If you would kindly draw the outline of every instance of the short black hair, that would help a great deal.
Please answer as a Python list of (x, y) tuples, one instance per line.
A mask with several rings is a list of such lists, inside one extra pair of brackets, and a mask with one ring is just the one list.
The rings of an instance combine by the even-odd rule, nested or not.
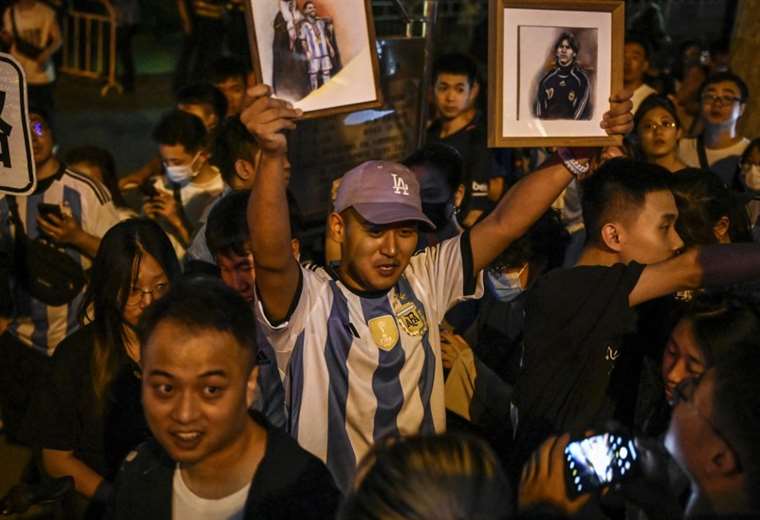
[(199, 82), (182, 87), (176, 94), (176, 105), (185, 104), (206, 105), (210, 107), (217, 116), (219, 122), (223, 121), (226, 116), (228, 105), (227, 100), (223, 93), (211, 83), (203, 82)]
[(655, 108), (661, 108), (665, 110), (670, 114), (677, 126), (677, 128), (681, 128), (681, 122), (676, 109), (673, 103), (668, 97), (657, 94), (649, 94), (640, 104), (634, 116), (634, 131), (638, 133), (639, 124), (646, 113)]
[(249, 353), (248, 370), (253, 368), (258, 352), (256, 337), (256, 322), (251, 306), (235, 291), (216, 278), (205, 276), (193, 276), (180, 279), (172, 285), (167, 294), (149, 306), (141, 316), (138, 328), (142, 349), (145, 349), (151, 336), (159, 324), (166, 321), (178, 323), (191, 332), (196, 332), (212, 330), (227, 333), (234, 337), (240, 347)]
[(205, 235), (208, 248), (213, 256), (229, 254), (231, 252), (238, 256), (245, 256), (251, 252), (251, 239), (247, 219), (247, 208), (250, 195), (250, 190), (231, 193), (221, 198), (214, 206), (209, 215), (206, 226)]
[[(452, 195), (456, 192), (461, 181), (463, 173), (463, 158), (459, 151), (450, 145), (443, 143), (429, 143), (416, 150), (412, 154), (402, 161), (402, 164), (410, 168), (417, 166), (422, 166), (431, 167), (434, 172), (445, 181), (445, 183)], [(423, 200), (425, 193), (425, 187), (421, 185)]]
[(211, 84), (218, 84), (232, 78), (240, 78), (245, 85), (247, 79), (248, 69), (245, 65), (242, 60), (232, 56), (221, 56), (212, 62), (208, 67), (206, 77)]
[(576, 54), (579, 52), (579, 44), (577, 39), (574, 33), (568, 31), (564, 31), (559, 37), (556, 41), (554, 47), (554, 51), (561, 45), (562, 41), (567, 40), (570, 46)]
[(563, 266), (566, 248), (570, 241), (570, 235), (565, 228), (561, 220), (560, 214), (557, 210), (550, 208), (524, 235), (509, 245), (492, 263), (492, 267), (505, 267), (510, 268), (519, 267), (529, 262), (543, 265), (546, 271)]
[(760, 365), (760, 343), (756, 337), (751, 340), (737, 345), (716, 363), (715, 370), (713, 410), (712, 416), (739, 457), (742, 470), (746, 474), (745, 496), (755, 511), (760, 510), (760, 496), (757, 492), (760, 487), (760, 450), (757, 446), (757, 436), (760, 429), (760, 380), (757, 376), (757, 369)]
[(625, 38), (625, 44), (636, 44), (640, 46), (644, 52), (646, 60), (649, 60), (653, 53), (652, 45), (649, 39), (642, 35), (637, 33), (628, 33)]
[(187, 152), (193, 153), (205, 147), (206, 146), (207, 132), (205, 127), (200, 118), (192, 114), (187, 113), (178, 109), (174, 109), (164, 114), (155, 128), (153, 132), (153, 138), (158, 144), (175, 146), (174, 145), (182, 144)]
[(256, 140), (237, 117), (231, 117), (224, 121), (217, 130), (213, 142), (210, 162), (219, 169), (222, 178), (226, 184), (230, 185), (235, 176), (235, 162), (241, 159), (254, 163), (258, 147)]
[(447, 53), (437, 58), (433, 67), (433, 82), (435, 82), (440, 74), (449, 74), (464, 75), (468, 78), (468, 82), (471, 86), (480, 81), (477, 66), (473, 59), (467, 55), (460, 53)]
[(595, 174), (582, 183), (582, 203), (583, 217), (587, 235), (587, 243), (601, 243), (601, 227), (606, 223), (633, 209), (639, 209), (644, 205), (647, 194), (659, 191), (669, 191), (669, 171), (659, 165), (625, 158), (615, 158), (604, 163)]
[(741, 77), (734, 73), (729, 71), (723, 71), (711, 75), (704, 81), (699, 90), (700, 99), (706, 89), (711, 85), (722, 82), (733, 82), (738, 87), (740, 94), (740, 99), (741, 103), (745, 103), (749, 97), (749, 89), (745, 81)]

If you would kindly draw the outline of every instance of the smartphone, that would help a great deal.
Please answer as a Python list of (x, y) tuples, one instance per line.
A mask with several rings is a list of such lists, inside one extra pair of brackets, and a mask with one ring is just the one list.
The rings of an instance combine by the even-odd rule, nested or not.
[(49, 215), (54, 215), (59, 218), (63, 218), (63, 214), (60, 205), (56, 204), (44, 203), (39, 203), (37, 208), (40, 215), (46, 217)]
[(575, 497), (602, 487), (618, 482), (634, 473), (637, 467), (639, 455), (633, 438), (618, 434), (604, 433), (573, 441), (568, 444), (564, 450), (567, 482), (567, 488), (571, 496)]

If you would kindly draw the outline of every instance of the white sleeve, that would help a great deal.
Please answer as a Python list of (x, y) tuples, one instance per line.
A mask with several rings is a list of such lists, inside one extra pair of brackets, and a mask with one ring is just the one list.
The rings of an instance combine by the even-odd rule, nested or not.
[(428, 295), (430, 304), (435, 313), (434, 322), (439, 323), (443, 318), (446, 312), (458, 302), (468, 299), (476, 299), (482, 297), (483, 291), (483, 281), (482, 272), (473, 275), (472, 270), (473, 263), (468, 231), (458, 236), (444, 241), (413, 256), (405, 274), (411, 284), (415, 285), (415, 293)]
[(121, 220), (111, 199), (104, 203), (100, 202), (93, 192), (87, 198), (86, 203), (83, 207), (82, 223), (81, 224), (84, 231), (101, 239), (109, 229)]

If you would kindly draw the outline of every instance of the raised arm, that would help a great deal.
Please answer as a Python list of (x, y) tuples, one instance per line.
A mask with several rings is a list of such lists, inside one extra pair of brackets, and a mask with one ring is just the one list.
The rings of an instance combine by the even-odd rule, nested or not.
[(756, 280), (760, 280), (760, 244), (750, 243), (728, 244), (710, 245), (693, 248), (669, 260), (647, 266), (642, 273), (636, 285), (629, 295), (629, 305), (634, 306), (659, 297), (685, 290), (691, 290), (703, 287), (718, 287)]
[[(498, 254), (520, 237), (543, 215), (571, 181), (573, 177), (563, 164), (555, 162), (526, 176), (512, 187), (489, 216), (471, 229), (471, 243), (474, 273), (478, 272), (489, 265)], [(632, 128), (630, 92), (623, 92), (612, 98), (610, 111), (605, 113), (602, 125), (610, 135), (617, 134), (626, 135)]]
[(257, 85), (248, 90), (248, 97), (252, 100), (241, 115), (241, 121), (256, 138), (262, 153), (248, 208), (248, 220), (251, 236), (256, 274), (256, 284), (261, 301), (268, 318), (275, 322), (285, 320), (297, 294), (300, 276), (300, 269), (292, 253), (288, 206), (286, 194), (287, 180), (285, 174), (284, 163), (287, 150), (287, 140), (283, 131), (295, 128), (295, 120), (300, 116), (300, 112), (290, 107), (288, 103), (270, 97), (270, 89), (265, 85)]

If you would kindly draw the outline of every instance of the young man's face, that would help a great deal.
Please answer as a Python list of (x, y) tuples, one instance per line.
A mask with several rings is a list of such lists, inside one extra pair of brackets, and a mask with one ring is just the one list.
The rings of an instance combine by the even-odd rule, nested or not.
[(437, 77), (434, 86), (434, 99), (437, 110), (440, 116), (444, 119), (454, 119), (472, 108), (477, 97), (479, 89), (477, 82), (471, 85), (467, 75), (461, 74), (440, 73)]
[(672, 403), (676, 386), (687, 378), (700, 376), (705, 371), (705, 359), (694, 334), (693, 324), (690, 320), (682, 319), (676, 326), (669, 337), (663, 357), (661, 371), (667, 401)]
[(631, 210), (631, 214), (620, 227), (620, 252), (621, 260), (625, 263), (634, 261), (644, 264), (652, 264), (664, 261), (674, 256), (684, 245), (675, 228), (675, 223), (678, 216), (678, 212), (674, 197), (669, 190), (651, 192), (647, 194), (643, 206), (635, 210)]
[(557, 60), (560, 65), (565, 66), (570, 65), (575, 59), (576, 54), (572, 47), (567, 39), (563, 39), (557, 47), (556, 50), (556, 54)]
[(710, 459), (717, 443), (724, 443), (712, 425), (714, 392), (714, 371), (707, 371), (688, 400), (681, 400), (674, 406), (665, 440), (665, 446), (681, 468), (688, 474), (691, 479), (699, 485), (703, 483), (708, 476), (712, 463)]
[(240, 256), (233, 251), (229, 251), (217, 255), (217, 263), (220, 269), (221, 278), (227, 286), (233, 289), (241, 295), (249, 304), (253, 304), (255, 297), (255, 272), (253, 255), (250, 253), (244, 256)]
[(213, 464), (222, 467), (230, 462), (227, 458), (246, 428), (249, 417), (247, 411), (252, 402), (255, 386), (256, 370), (248, 369), (252, 366), (250, 355), (231, 334), (211, 329), (203, 330), (188, 330), (187, 325), (165, 320), (158, 324), (142, 349), (142, 392), (145, 415), (151, 431), (173, 460), (186, 465)]
[(213, 85), (223, 93), (227, 101), (227, 117), (233, 117), (239, 115), (242, 110), (243, 101), (246, 87), (245, 82), (245, 78), (242, 76), (231, 76)]
[(648, 68), (648, 62), (645, 49), (638, 43), (632, 42), (627, 42), (624, 47), (624, 82), (641, 82), (645, 73)]
[(205, 159), (201, 153), (195, 152), (190, 152), (181, 144), (170, 145), (164, 144), (159, 144), (159, 154), (164, 165), (167, 166), (190, 166), (194, 172), (197, 172), (203, 165)]
[[(416, 223), (408, 222), (380, 226), (369, 223), (351, 209), (341, 215), (335, 214), (331, 215), (331, 229), (334, 239), (341, 243), (341, 265), (340, 269), (344, 283), (353, 289), (364, 291), (376, 291), (389, 289), (397, 282), (407, 265), (417, 246), (418, 236)], [(336, 232), (336, 226), (340, 227), (340, 233)]]
[(702, 94), (702, 116), (708, 125), (719, 126), (734, 126), (743, 113), (745, 106), (741, 101), (741, 93), (739, 88), (733, 81), (723, 81), (707, 85)]
[(30, 120), (32, 140), (32, 145), (35, 163), (37, 165), (41, 165), (45, 163), (52, 157), (53, 153), (54, 142), (52, 132), (46, 121), (37, 114), (30, 114)]

